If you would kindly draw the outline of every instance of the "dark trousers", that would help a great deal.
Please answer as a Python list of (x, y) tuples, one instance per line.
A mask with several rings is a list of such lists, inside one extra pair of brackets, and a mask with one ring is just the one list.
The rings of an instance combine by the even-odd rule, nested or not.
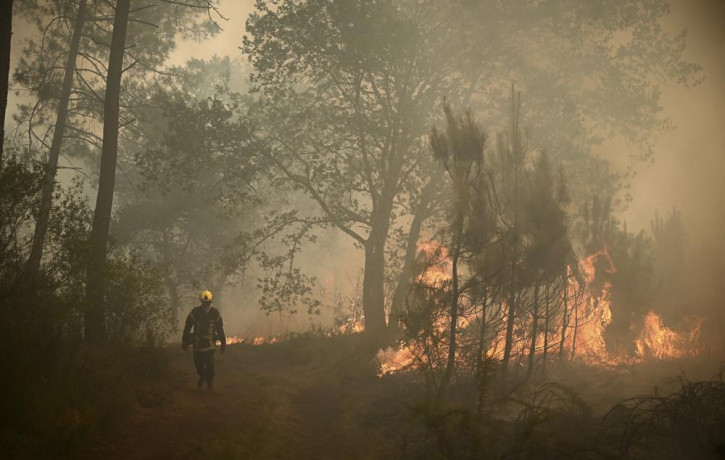
[(214, 373), (214, 351), (213, 350), (209, 351), (199, 352), (194, 352), (194, 362), (198, 375), (203, 379), (209, 384), (213, 383)]

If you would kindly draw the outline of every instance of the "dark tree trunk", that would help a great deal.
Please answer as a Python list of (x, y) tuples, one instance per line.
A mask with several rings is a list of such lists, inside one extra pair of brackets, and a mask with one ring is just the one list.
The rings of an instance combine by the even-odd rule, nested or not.
[(0, 0), (0, 169), (1, 171), (4, 159), (4, 136), (5, 116), (7, 105), (9, 82), (10, 58), (12, 30), (12, 18), (13, 0)]
[(481, 322), (479, 332), (479, 339), (477, 352), (476, 371), (477, 397), (477, 411), (480, 416), (483, 410), (485, 390), (486, 392), (485, 383), (484, 366), (485, 362), (486, 344), (485, 338), (486, 332), (486, 313), (488, 298), (488, 290), (485, 286), (482, 302)]
[(575, 295), (575, 303), (572, 312), (574, 316), (574, 321), (572, 341), (572, 346), (571, 350), (570, 359), (573, 360), (575, 356), (576, 344), (579, 323), (578, 310), (578, 303)]
[(373, 229), (365, 245), (365, 264), (364, 271), (362, 300), (365, 319), (365, 333), (373, 337), (380, 337), (386, 328), (385, 319), (384, 292), (384, 271), (385, 267), (384, 252), (385, 238), (380, 235)]
[(442, 397), (450, 381), (451, 376), (455, 367), (455, 358), (457, 338), (457, 325), (458, 313), (459, 287), (458, 266), (461, 250), (461, 242), (463, 230), (463, 216), (459, 216), (456, 225), (452, 258), (452, 281), (450, 316), (449, 345), (447, 363), (441, 382), (439, 389), (439, 399)]
[(513, 201), (512, 205), (513, 217), (513, 233), (511, 245), (512, 249), (510, 268), (510, 286), (505, 347), (502, 363), (502, 384), (505, 385), (508, 374), (510, 360), (513, 343), (513, 332), (516, 310), (517, 279), (516, 272), (516, 266), (518, 251), (517, 246), (519, 239), (518, 216), (519, 218), (519, 170), (521, 166), (522, 155), (522, 151), (520, 143), (520, 134), (518, 124), (519, 120), (520, 100), (520, 95), (518, 101), (512, 84), (512, 120), (511, 131), (513, 135), (512, 157), (513, 193)]
[(362, 299), (365, 318), (365, 334), (376, 340), (383, 337), (386, 327), (384, 286), (385, 288), (385, 247), (388, 235), (395, 191), (389, 187), (385, 187), (373, 208), (371, 215), (371, 228), (369, 236), (364, 245), (365, 251), (365, 261)]
[(85, 331), (87, 342), (93, 343), (105, 340), (106, 334), (104, 309), (105, 303), (105, 267), (115, 184), (115, 176), (117, 159), (121, 79), (123, 71), (123, 62), (130, 5), (130, 0), (117, 0), (109, 60), (105, 97), (102, 155), (96, 206), (91, 234), (87, 273)]
[(399, 276), (398, 283), (394, 292), (391, 304), (391, 325), (396, 325), (399, 318), (402, 317), (405, 311), (405, 302), (412, 285), (411, 281), (415, 273), (415, 264), (417, 252), (417, 244), (420, 234), (424, 218), (419, 217), (417, 213), (410, 227), (407, 239), (406, 250), (403, 267)]
[(534, 289), (534, 299), (532, 317), (532, 324), (531, 339), (528, 360), (528, 367), (527, 378), (531, 379), (535, 362), (536, 342), (538, 333), (539, 307), (539, 283), (537, 282)]
[(432, 178), (425, 188), (421, 195), (421, 200), (419, 204), (410, 227), (406, 244), (406, 252), (404, 258), (404, 263), (391, 303), (391, 325), (397, 325), (396, 320), (404, 314), (406, 297), (410, 291), (412, 278), (415, 274), (415, 267), (417, 251), (417, 244), (419, 239), (423, 224), (430, 214), (430, 202), (438, 180), (437, 178)]
[(512, 259), (511, 264), (511, 275), (509, 291), (506, 332), (504, 350), (504, 355), (502, 361), (502, 374), (503, 382), (506, 381), (513, 343), (513, 333), (516, 308), (516, 296), (515, 265), (515, 259)]
[(544, 336), (544, 340), (542, 356), (542, 372), (545, 376), (546, 373), (547, 361), (548, 356), (549, 338), (550, 314), (550, 284), (547, 284), (545, 288), (545, 313)]
[(559, 360), (563, 359), (564, 355), (564, 350), (566, 334), (566, 329), (567, 331), (569, 321), (568, 300), (568, 285), (569, 277), (567, 273), (564, 278), (563, 295), (563, 306), (562, 325), (562, 329), (559, 348)]
[(84, 23), (86, 0), (81, 0), (79, 6), (66, 62), (64, 78), (58, 106), (58, 110), (49, 156), (39, 211), (36, 221), (32, 247), (27, 266), (22, 289), (33, 292), (38, 278), (49, 217), (52, 206), (53, 192), (59, 156), (67, 119), (68, 105), (76, 63), (80, 39)]

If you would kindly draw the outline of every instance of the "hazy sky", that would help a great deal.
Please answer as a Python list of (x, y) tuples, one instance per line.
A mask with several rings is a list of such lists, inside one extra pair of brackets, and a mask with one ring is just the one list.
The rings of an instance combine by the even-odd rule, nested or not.
[(681, 210), (691, 229), (693, 240), (698, 239), (698, 234), (705, 235), (715, 243), (723, 244), (725, 233), (725, 53), (725, 0), (678, 0), (673, 3), (672, 12), (667, 25), (675, 30), (688, 29), (688, 47), (684, 56), (703, 65), (705, 80), (700, 86), (689, 90), (675, 87), (664, 88), (662, 103), (666, 116), (672, 120), (675, 129), (660, 136), (656, 145), (654, 163), (640, 166), (632, 184), (633, 203), (625, 218), (635, 226), (648, 226), (653, 210), (667, 211), (674, 206)]
[[(685, 57), (704, 65), (705, 81), (698, 87), (687, 90), (674, 86), (663, 88), (662, 106), (665, 114), (672, 122), (675, 128), (658, 136), (653, 163), (638, 163), (631, 190), (634, 200), (623, 216), (632, 229), (648, 228), (656, 209), (663, 215), (675, 207), (683, 213), (693, 240), (697, 241), (704, 236), (716, 243), (725, 233), (725, 83), (725, 0), (674, 0), (666, 25), (671, 32), (688, 29), (688, 46)], [(174, 63), (183, 63), (186, 58), (213, 54), (238, 56), (246, 18), (253, 9), (253, 0), (223, 0), (219, 8), (230, 21), (220, 23), (225, 30), (208, 42), (184, 44), (173, 56)], [(603, 152), (610, 156), (614, 152)]]
[[(674, 0), (666, 26), (673, 32), (688, 29), (688, 46), (685, 57), (704, 65), (705, 82), (698, 87), (688, 90), (673, 86), (663, 88), (662, 103), (665, 115), (673, 122), (674, 130), (658, 135), (653, 163), (638, 163), (631, 191), (634, 199), (624, 216), (632, 229), (647, 228), (655, 210), (666, 213), (675, 206), (683, 213), (693, 240), (698, 241), (703, 236), (718, 244), (725, 239), (725, 116), (725, 53), (722, 48), (725, 43), (725, 0)], [(182, 64), (190, 57), (209, 57), (213, 54), (239, 56), (245, 20), (253, 8), (254, 0), (221, 0), (220, 11), (230, 20), (218, 22), (225, 30), (203, 43), (184, 42), (171, 57), (171, 63)], [(23, 27), (16, 27), (13, 43), (14, 55), (19, 51), (18, 39), (23, 37)], [(618, 152), (602, 152), (609, 156)]]

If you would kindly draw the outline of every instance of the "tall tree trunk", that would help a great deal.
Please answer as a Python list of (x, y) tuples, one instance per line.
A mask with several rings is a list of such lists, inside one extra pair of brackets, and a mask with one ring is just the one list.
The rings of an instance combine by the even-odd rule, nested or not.
[(415, 273), (415, 266), (417, 251), (417, 243), (419, 239), (424, 219), (420, 214), (416, 214), (411, 224), (407, 239), (403, 267), (399, 276), (398, 281), (391, 303), (391, 325), (396, 325), (399, 318), (402, 317), (405, 311), (405, 302), (412, 285), (411, 281)]
[(363, 280), (363, 291), (362, 295), (363, 309), (365, 320), (365, 333), (373, 337), (380, 337), (386, 328), (385, 319), (384, 292), (384, 271), (385, 267), (384, 252), (385, 238), (382, 237), (373, 229), (365, 245), (365, 262)]
[(485, 339), (486, 331), (486, 313), (488, 297), (488, 291), (487, 287), (484, 287), (484, 293), (482, 303), (481, 323), (479, 331), (479, 340), (477, 352), (476, 371), (477, 397), (477, 411), (480, 416), (483, 410), (485, 390), (486, 392), (485, 384), (484, 365), (485, 361), (486, 345)]
[(510, 276), (507, 317), (506, 332), (504, 350), (504, 355), (502, 361), (502, 381), (505, 383), (507, 377), (513, 342), (513, 333), (516, 309), (516, 281), (515, 258), (512, 258), (510, 270)]
[(542, 372), (545, 376), (546, 372), (549, 342), (550, 311), (550, 284), (547, 284), (545, 288), (545, 313), (544, 336), (544, 340), (542, 356)]
[(386, 223), (389, 216), (378, 207), (371, 215), (371, 230), (364, 246), (365, 250), (365, 256), (362, 299), (366, 335), (375, 338), (381, 337), (386, 327), (385, 316), (384, 282), (385, 262), (384, 250), (387, 237), (387, 227)]
[(0, 7), (0, 169), (1, 171), (4, 159), (4, 136), (5, 116), (7, 105), (9, 82), (10, 59), (12, 30), (12, 18), (13, 0), (1, 0)]
[(65, 67), (63, 84), (58, 105), (58, 111), (49, 154), (47, 169), (43, 186), (41, 202), (35, 225), (33, 243), (26, 270), (23, 283), (23, 289), (29, 292), (33, 291), (38, 279), (50, 212), (52, 207), (53, 193), (58, 162), (67, 119), (68, 105), (74, 73), (76, 68), (76, 60), (85, 17), (86, 0), (81, 0), (79, 5)]
[(538, 282), (537, 282), (534, 289), (534, 299), (532, 315), (532, 324), (531, 339), (528, 360), (528, 367), (527, 378), (530, 379), (532, 375), (535, 362), (536, 342), (538, 333), (539, 307), (539, 291), (540, 287)]
[(105, 267), (115, 184), (115, 176), (117, 159), (121, 79), (123, 71), (123, 62), (130, 5), (130, 0), (117, 0), (105, 92), (103, 138), (101, 164), (98, 191), (90, 240), (87, 274), (85, 323), (86, 342), (93, 343), (104, 340), (106, 336), (105, 319)]
[(455, 367), (455, 359), (457, 336), (457, 324), (459, 304), (459, 285), (458, 266), (461, 249), (461, 242), (463, 230), (463, 216), (459, 215), (457, 219), (454, 239), (452, 259), (452, 286), (451, 295), (450, 318), (449, 341), (447, 364), (442, 378), (438, 396), (440, 400), (447, 389), (452, 374)]
[(573, 360), (575, 356), (576, 346), (576, 342), (578, 330), (579, 323), (578, 310), (578, 303), (575, 295), (575, 303), (572, 312), (574, 316), (574, 323), (572, 341), (572, 345), (570, 357), (570, 360)]
[(517, 96), (512, 82), (511, 93), (511, 124), (512, 146), (511, 153), (512, 157), (513, 191), (513, 201), (512, 205), (513, 217), (512, 253), (510, 267), (510, 286), (507, 322), (506, 339), (502, 364), (502, 384), (505, 385), (507, 377), (513, 340), (513, 332), (516, 310), (516, 261), (518, 253), (519, 230), (518, 225), (519, 209), (519, 172), (523, 158), (523, 150), (521, 143), (519, 128), (520, 100), (520, 95)]
[[(388, 235), (395, 191), (391, 186), (384, 187), (379, 199), (373, 208), (371, 215), (371, 230), (364, 246), (365, 250), (365, 264), (362, 299), (365, 318), (365, 333), (375, 340), (382, 337), (386, 328), (384, 286), (385, 288), (385, 247)], [(397, 183), (391, 179), (390, 183)]]
[(568, 282), (569, 278), (568, 273), (564, 275), (563, 298), (563, 311), (562, 320), (561, 335), (559, 349), (559, 360), (563, 359), (564, 355), (564, 350), (566, 334), (566, 329), (567, 331), (569, 321), (568, 300)]
[(409, 230), (406, 245), (406, 252), (404, 258), (404, 263), (391, 303), (391, 325), (396, 325), (396, 321), (404, 312), (405, 301), (411, 287), (411, 280), (415, 273), (415, 266), (417, 251), (417, 245), (423, 224), (430, 214), (430, 202), (437, 183), (439, 179), (435, 176), (426, 186), (422, 192), (420, 201)]

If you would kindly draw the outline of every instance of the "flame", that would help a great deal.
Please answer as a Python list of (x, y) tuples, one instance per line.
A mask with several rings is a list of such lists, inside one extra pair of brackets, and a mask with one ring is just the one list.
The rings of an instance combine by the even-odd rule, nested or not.
[[(598, 287), (593, 283), (597, 277), (597, 266), (605, 265), (605, 272), (611, 274), (616, 273), (616, 268), (606, 247), (578, 261), (580, 277), (569, 276), (565, 290), (568, 300), (567, 323), (564, 335), (564, 345), (569, 357), (582, 361), (587, 364), (609, 366), (627, 363), (639, 363), (647, 359), (666, 359), (698, 354), (701, 319), (691, 319), (692, 326), (688, 334), (680, 334), (665, 326), (661, 318), (653, 311), (649, 311), (643, 319), (642, 329), (634, 344), (637, 356), (614, 356), (606, 349), (605, 332), (612, 321), (611, 296), (612, 282), (606, 281)], [(378, 351), (377, 359), (379, 368), (379, 376), (393, 374), (425, 364), (430, 365), (425, 358), (431, 354), (432, 343), (414, 343)], [(452, 264), (446, 248), (433, 241), (418, 242), (418, 249), (432, 264), (416, 277), (418, 282), (432, 287), (443, 288), (452, 277)], [(495, 319), (499, 326), (485, 351), (487, 358), (503, 359), (506, 340), (505, 321), (509, 307), (502, 301)], [(510, 356), (520, 358), (529, 355), (531, 339), (531, 318), (518, 317), (514, 325), (514, 340)], [(558, 317), (552, 319), (552, 323), (559, 325), (550, 331), (550, 353), (558, 349), (564, 321), (562, 312)], [(459, 316), (458, 327), (462, 330), (481, 319), (479, 313)], [(433, 326), (440, 332), (449, 329), (448, 316), (435, 319)], [(543, 338), (537, 335), (536, 342), (537, 353), (543, 351)], [(433, 355), (444, 356), (445, 350), (436, 350)], [(570, 276), (574, 273), (574, 267), (567, 267)]]
[(246, 343), (255, 346), (266, 344), (274, 344), (278, 342), (278, 337), (260, 337), (248, 338), (236, 336), (227, 336), (226, 339), (226, 345), (241, 344)]
[(637, 354), (640, 358), (653, 357), (658, 359), (677, 358), (689, 355), (697, 354), (697, 349), (691, 346), (697, 342), (699, 338), (701, 323), (701, 319), (694, 319), (695, 325), (691, 329), (688, 337), (681, 335), (665, 326), (660, 316), (653, 311), (650, 310), (645, 317), (643, 327), (641, 332), (635, 343)]
[[(338, 327), (336, 333), (339, 334), (353, 334), (360, 333), (364, 332), (364, 320), (361, 318), (344, 323)], [(335, 331), (334, 331), (327, 335), (331, 336), (335, 334)]]
[(415, 364), (418, 359), (416, 355), (411, 348), (402, 344), (397, 348), (389, 347), (379, 350), (376, 357), (378, 364), (378, 376), (391, 375), (409, 368)]
[(417, 281), (428, 286), (440, 288), (452, 279), (452, 261), (449, 257), (447, 248), (434, 241), (419, 241), (417, 244), (418, 254), (424, 256), (428, 264), (424, 271), (418, 275)]
[(604, 338), (604, 334), (612, 319), (610, 296), (611, 283), (605, 283), (599, 296), (586, 293), (581, 301), (575, 305), (573, 312), (577, 324), (576, 339), (572, 333), (567, 344), (570, 349), (573, 342), (575, 356), (589, 363), (606, 363), (611, 362)]

